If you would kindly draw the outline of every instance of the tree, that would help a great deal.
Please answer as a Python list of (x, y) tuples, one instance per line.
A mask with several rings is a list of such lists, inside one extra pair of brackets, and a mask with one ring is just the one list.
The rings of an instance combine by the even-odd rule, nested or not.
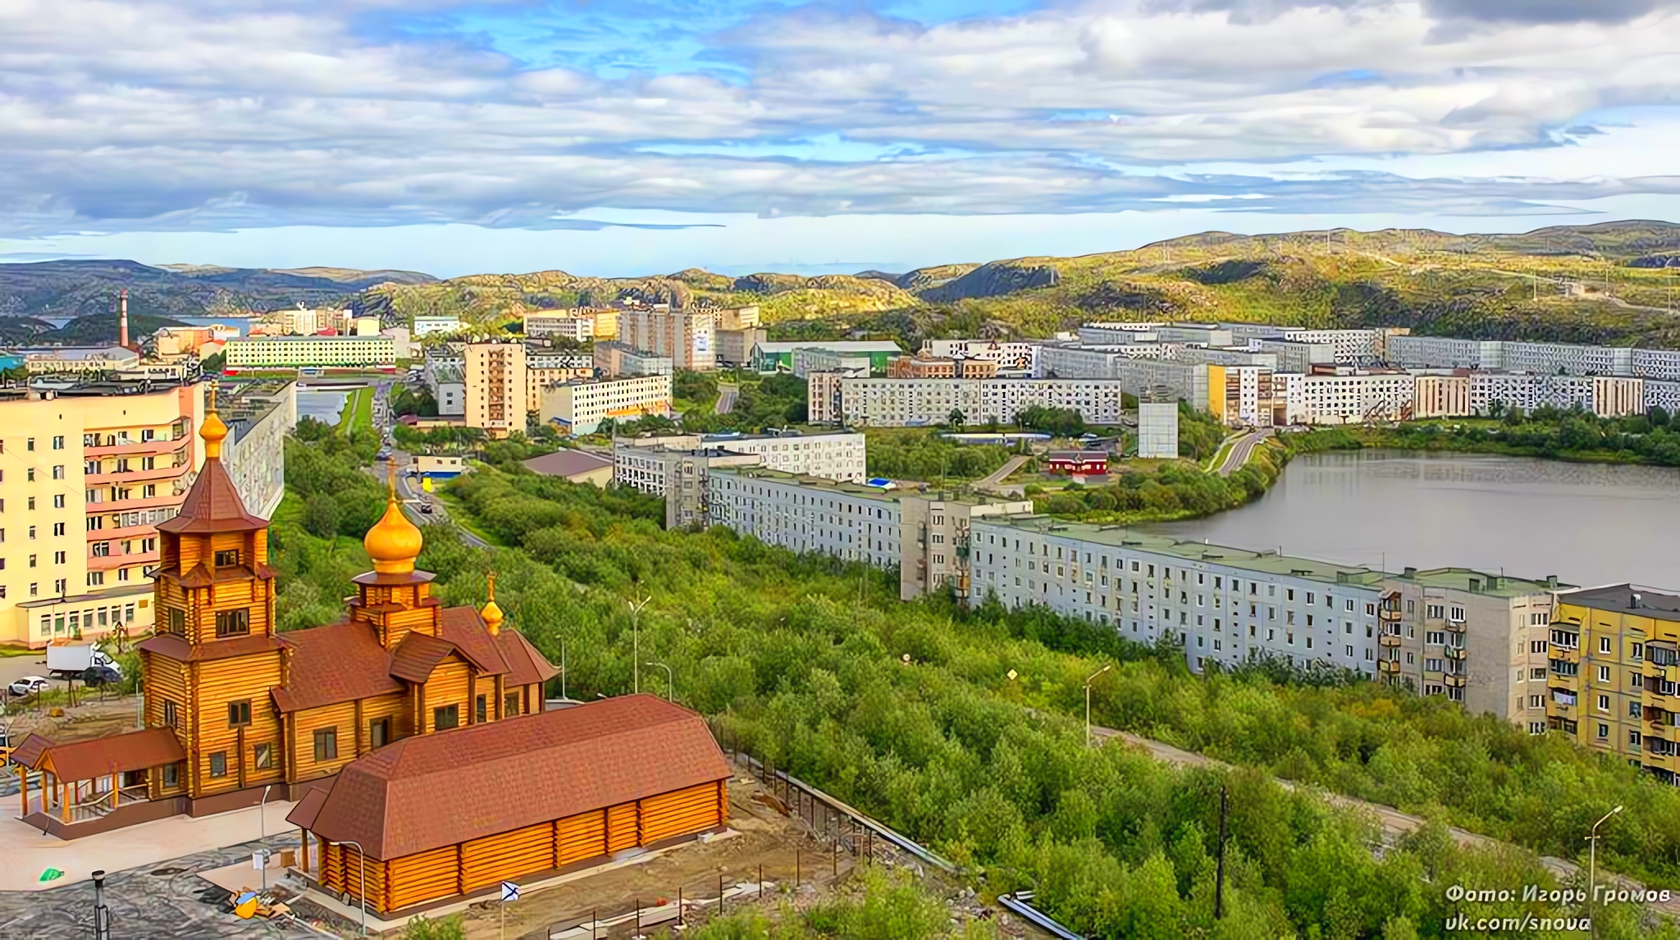
[(334, 538), (338, 533), (341, 517), (339, 505), (333, 497), (325, 493), (317, 493), (306, 500), (304, 505), (303, 524), (306, 530), (320, 538)]
[(965, 425), (965, 416), (960, 408), (953, 408), (949, 414), (947, 420), (947, 425), (953, 429), (959, 429)]

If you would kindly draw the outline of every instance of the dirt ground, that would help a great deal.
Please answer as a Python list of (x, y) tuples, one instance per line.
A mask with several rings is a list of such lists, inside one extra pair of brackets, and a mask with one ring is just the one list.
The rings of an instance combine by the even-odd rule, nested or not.
[(76, 691), (78, 705), (66, 708), (63, 717), (51, 717), (47, 709), (27, 707), (9, 718), (14, 737), (19, 740), (31, 733), (39, 733), (59, 743), (109, 736), (137, 729), (138, 696), (109, 694), (102, 697), (99, 689), (85, 690), (79, 687)]
[[(595, 911), (603, 921), (633, 911), (638, 903), (650, 907), (677, 900), (679, 887), (686, 901), (717, 899), (720, 879), (731, 888), (738, 882), (755, 882), (761, 867), (764, 881), (791, 886), (798, 865), (799, 883), (823, 885), (850, 873), (856, 861), (843, 848), (836, 859), (827, 842), (819, 842), (801, 820), (782, 814), (776, 806), (756, 798), (762, 792), (757, 782), (738, 777), (730, 783), (731, 818), (728, 825), (740, 834), (706, 844), (690, 843), (645, 864), (631, 865), (532, 894), (508, 906), (505, 937), (546, 939), (551, 925), (557, 929), (590, 919)], [(468, 940), (501, 938), (498, 902), (476, 904), (464, 914)], [(633, 931), (627, 926), (610, 932), (603, 929), (599, 936), (627, 937)]]

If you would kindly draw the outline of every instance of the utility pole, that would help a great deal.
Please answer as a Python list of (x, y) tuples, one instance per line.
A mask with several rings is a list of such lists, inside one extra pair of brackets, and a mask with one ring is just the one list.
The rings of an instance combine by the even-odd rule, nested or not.
[(639, 670), (640, 666), (639, 651), (639, 614), (652, 597), (649, 595), (645, 595), (640, 601), (628, 601), (633, 617), (633, 694), (639, 694)]

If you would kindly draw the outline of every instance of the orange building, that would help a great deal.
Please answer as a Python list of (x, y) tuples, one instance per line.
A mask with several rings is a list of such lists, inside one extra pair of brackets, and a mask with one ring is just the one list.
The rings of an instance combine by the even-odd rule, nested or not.
[(482, 612), (471, 607), (443, 608), (431, 593), (432, 574), (413, 567), (423, 542), (392, 492), (384, 515), (363, 540), (375, 569), (354, 579), (356, 590), (345, 622), (281, 634), (275, 631), (276, 572), (269, 563), (267, 522), (248, 513), (219, 457), (228, 428), (212, 410), (201, 425), (205, 463), (177, 515), (159, 526), (160, 552), (154, 587), (155, 634), (140, 643), (145, 729), (126, 734), (60, 746), (33, 734), (18, 749), (19, 772), (40, 771), (43, 784), (33, 800), (23, 787), (23, 817), (44, 830), (68, 838), (183, 812), (200, 815), (257, 803), (265, 787), (280, 785), (293, 800), (358, 757), (401, 739), (501, 720), (543, 710), (543, 686), (557, 671), (504, 618), (492, 595)]

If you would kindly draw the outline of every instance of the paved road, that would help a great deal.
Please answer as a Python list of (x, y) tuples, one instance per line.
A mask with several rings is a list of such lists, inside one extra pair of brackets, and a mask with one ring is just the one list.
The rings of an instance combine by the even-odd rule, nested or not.
[(731, 414), (739, 393), (739, 387), (735, 385), (719, 384), (719, 397), (714, 407), (715, 413), (719, 415)]
[(1265, 431), (1256, 431), (1247, 433), (1238, 439), (1231, 447), (1216, 471), (1220, 476), (1228, 476), (1246, 464), (1254, 449), (1269, 433)]
[(1004, 487), (1001, 482), (1032, 458), (1032, 455), (1018, 455), (1008, 459), (997, 471), (978, 481), (974, 485), (976, 489), (983, 491), (989, 490), (994, 491), (1018, 493), (1024, 488), (1018, 485), (1011, 487)]
[[(1288, 790), (1308, 790), (1316, 793), (1337, 807), (1370, 814), (1376, 819), (1390, 842), (1425, 825), (1427, 820), (1391, 807), (1324, 791), (1279, 778), (1274, 778), (1279, 785)], [(1106, 740), (1118, 738), (1143, 749), (1158, 761), (1183, 766), (1226, 768), (1232, 766), (1198, 753), (1187, 751), (1131, 733), (1093, 726), (1091, 732), (1096, 738)], [(1467, 847), (1492, 848), (1505, 844), (1498, 840), (1450, 826), (1448, 832), (1459, 845)], [(1572, 861), (1549, 856), (1540, 856), (1539, 862), (1561, 880), (1568, 880), (1580, 870)], [(1680, 916), (1680, 897), (1668, 903), (1651, 902), (1652, 908), (1670, 916)], [(1600, 877), (1633, 890), (1642, 886), (1631, 879), (1601, 873)]]
[[(417, 525), (451, 523), (450, 516), (442, 501), (421, 489), (417, 480), (408, 476), (407, 472), (413, 461), (412, 456), (400, 450), (393, 450), (391, 460), (397, 464), (397, 489), (406, 515)], [(477, 548), (489, 548), (488, 543), (458, 524), (456, 528), (464, 544)], [(432, 513), (419, 512), (419, 505), (431, 505)], [(382, 468), (375, 467), (376, 472), (383, 472)]]

